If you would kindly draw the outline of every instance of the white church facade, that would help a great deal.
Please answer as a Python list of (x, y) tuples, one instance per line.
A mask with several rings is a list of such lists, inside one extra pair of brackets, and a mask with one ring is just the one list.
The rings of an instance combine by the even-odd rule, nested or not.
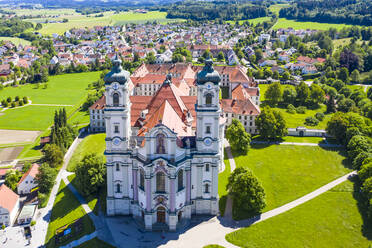
[(190, 219), (192, 215), (204, 214), (217, 215), (219, 211), (218, 204), (218, 174), (219, 168), (223, 162), (223, 145), (225, 122), (225, 118), (221, 110), (219, 99), (220, 83), (221, 79), (217, 71), (213, 69), (211, 60), (207, 60), (204, 69), (197, 74), (197, 96), (183, 96), (172, 83), (171, 76), (168, 76), (154, 96), (130, 96), (130, 74), (121, 68), (121, 61), (115, 58), (112, 71), (105, 76), (105, 103), (104, 116), (106, 131), (106, 148), (105, 155), (107, 159), (107, 212), (108, 216), (123, 215), (131, 215), (142, 223), (147, 230), (163, 229), (170, 230), (175, 230), (180, 222)]

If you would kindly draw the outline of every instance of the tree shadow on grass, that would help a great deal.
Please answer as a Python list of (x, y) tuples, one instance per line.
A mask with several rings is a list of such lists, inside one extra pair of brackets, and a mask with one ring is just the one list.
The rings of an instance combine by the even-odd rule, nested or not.
[(331, 151), (334, 152), (336, 151), (339, 155), (344, 157), (344, 158), (341, 163), (342, 163), (343, 166), (348, 169), (354, 169), (351, 162), (348, 158), (346, 149), (343, 147), (332, 147), (318, 146), (321, 148), (327, 151)]
[(368, 218), (368, 211), (369, 203), (367, 198), (361, 191), (361, 182), (358, 176), (355, 176), (349, 179), (353, 184), (353, 196), (356, 201), (357, 201), (357, 205), (358, 209), (363, 221), (363, 223), (361, 231), (364, 237), (365, 237), (369, 240), (372, 240), (372, 217)]
[[(66, 186), (61, 189), (59, 189), (57, 197), (62, 193), (62, 198), (58, 201), (56, 201), (54, 205), (52, 210), (48, 228), (51, 228), (50, 224), (54, 227), (47, 243), (46, 242), (46, 247), (56, 247), (67, 244), (84, 236), (91, 233), (95, 230), (93, 222), (89, 216), (80, 205), (79, 201), (75, 197), (68, 187)], [(72, 234), (70, 238), (66, 238), (63, 242), (56, 244), (56, 231), (57, 229), (67, 225), (71, 225), (76, 219), (80, 219), (82, 224), (82, 228), (78, 230), (72, 230)], [(66, 222), (58, 226), (53, 226), (53, 221), (58, 221), (63, 218), (68, 214), (75, 211)], [(76, 209), (80, 207), (79, 211)]]

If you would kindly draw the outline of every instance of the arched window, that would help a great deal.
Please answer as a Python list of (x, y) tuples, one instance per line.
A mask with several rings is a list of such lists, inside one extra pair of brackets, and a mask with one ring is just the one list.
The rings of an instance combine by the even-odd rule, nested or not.
[(165, 192), (165, 174), (162, 172), (158, 172), (156, 175), (156, 191), (159, 192)]
[(209, 94), (205, 94), (207, 95), (205, 97), (206, 105), (212, 105), (212, 99), (213, 97), (211, 93), (207, 93)]
[(141, 168), (140, 173), (140, 184), (139, 186), (143, 191), (144, 187), (144, 183), (145, 179), (144, 172)]
[(204, 193), (209, 193), (209, 184), (205, 184), (205, 189)]
[(183, 170), (179, 170), (178, 175), (178, 191), (182, 190), (184, 186), (183, 183)]
[(158, 134), (156, 138), (156, 153), (159, 154), (164, 154), (166, 153), (165, 146), (165, 138), (164, 134)]
[(121, 193), (121, 187), (120, 183), (117, 183), (116, 186), (116, 193)]
[(115, 106), (119, 106), (119, 94), (118, 93), (114, 93), (113, 96), (113, 105)]

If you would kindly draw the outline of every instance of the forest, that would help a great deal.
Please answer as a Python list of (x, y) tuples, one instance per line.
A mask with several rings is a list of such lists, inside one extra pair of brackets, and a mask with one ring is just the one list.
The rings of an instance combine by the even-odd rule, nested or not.
[(17, 18), (12, 18), (10, 19), (1, 19), (0, 22), (0, 36), (4, 36), (11, 37), (15, 36), (17, 34), (21, 33), (30, 28), (33, 28), (33, 24), (29, 22), (25, 22)]
[(231, 1), (183, 1), (169, 6), (161, 7), (160, 10), (167, 11), (167, 18), (181, 18), (200, 21), (205, 20), (212, 20), (216, 19), (227, 20), (243, 20), (267, 16), (268, 15), (268, 11), (266, 2), (241, 1), (232, 3)]
[(295, 19), (299, 21), (310, 21), (328, 23), (342, 23), (354, 25), (372, 26), (372, 1), (368, 0), (298, 0), (289, 7), (281, 9), (279, 13), (281, 17), (289, 19)]

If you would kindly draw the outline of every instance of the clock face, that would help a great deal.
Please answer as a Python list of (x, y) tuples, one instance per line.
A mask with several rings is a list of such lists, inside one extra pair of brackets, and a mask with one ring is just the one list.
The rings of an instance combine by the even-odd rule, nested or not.
[(212, 139), (210, 138), (205, 138), (204, 141), (205, 145), (210, 146), (212, 143)]
[(116, 82), (114, 85), (113, 83), (113, 88), (114, 90), (118, 90), (119, 86)]
[(209, 83), (207, 86), (207, 89), (211, 89), (211, 85)]
[(120, 143), (121, 142), (119, 138), (114, 138), (113, 143), (115, 146), (118, 146)]

